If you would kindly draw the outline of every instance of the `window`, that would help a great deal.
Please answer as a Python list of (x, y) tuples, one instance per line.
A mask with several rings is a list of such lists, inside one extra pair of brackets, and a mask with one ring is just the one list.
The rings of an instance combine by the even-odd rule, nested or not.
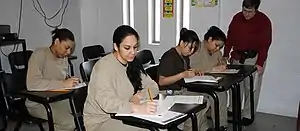
[(179, 43), (180, 33), (181, 28), (185, 27), (185, 28), (189, 29), (190, 25), (190, 4), (191, 4), (189, 0), (178, 0), (176, 3), (176, 10), (177, 8), (176, 17), (176, 46)]
[(160, 30), (161, 12), (161, 5), (160, 0), (148, 0), (148, 36), (149, 44), (159, 45), (160, 41)]
[(134, 28), (134, 7), (133, 0), (123, 0), (123, 24), (125, 25), (129, 25)]

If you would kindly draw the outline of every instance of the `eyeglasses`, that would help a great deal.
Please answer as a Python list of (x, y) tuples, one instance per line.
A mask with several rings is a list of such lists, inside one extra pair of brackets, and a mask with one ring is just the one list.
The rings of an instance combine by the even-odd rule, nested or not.
[(250, 14), (255, 13), (257, 11), (253, 8), (251, 9), (243, 8), (242, 11), (243, 13)]

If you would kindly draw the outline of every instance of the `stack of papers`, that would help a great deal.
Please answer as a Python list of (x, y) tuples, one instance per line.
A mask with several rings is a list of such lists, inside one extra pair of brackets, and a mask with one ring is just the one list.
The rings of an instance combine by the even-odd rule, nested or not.
[(151, 115), (140, 114), (136, 113), (122, 114), (119, 113), (114, 116), (130, 116), (143, 119), (146, 120), (160, 124), (165, 125), (169, 123), (187, 116), (187, 114), (171, 111), (168, 110), (176, 103), (195, 104), (202, 104), (203, 100), (203, 96), (183, 96), (180, 95), (176, 96), (167, 96), (164, 100), (160, 100), (156, 101), (158, 102), (157, 112), (155, 114)]
[(207, 73), (212, 73), (225, 74), (235, 74), (239, 72), (239, 69), (228, 69), (224, 71), (213, 71)]
[(218, 83), (218, 81), (223, 77), (215, 77), (207, 75), (203, 75), (205, 76), (197, 76), (190, 78), (184, 78), (185, 83), (198, 82), (207, 82)]

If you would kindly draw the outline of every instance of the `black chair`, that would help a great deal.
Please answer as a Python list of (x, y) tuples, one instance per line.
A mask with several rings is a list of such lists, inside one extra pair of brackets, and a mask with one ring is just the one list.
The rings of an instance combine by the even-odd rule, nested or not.
[(89, 61), (87, 60), (93, 59), (100, 58), (106, 55), (105, 51), (103, 47), (104, 46), (98, 45), (94, 45), (92, 46), (87, 46), (82, 49), (82, 53), (83, 55), (84, 61)]
[(1, 76), (2, 81), (1, 83), (1, 87), (2, 85), (1, 91), (3, 94), (6, 105), (6, 110), (8, 117), (9, 118), (14, 119), (18, 119), (18, 123), (15, 127), (14, 131), (18, 131), (21, 127), (23, 122), (31, 123), (36, 124), (38, 125), (41, 131), (44, 131), (42, 124), (48, 121), (43, 119), (34, 117), (30, 115), (25, 104), (25, 98), (17, 94), (22, 90), (26, 90), (26, 71), (22, 70), (24, 71), (19, 71), (12, 74), (8, 73), (2, 73)]
[(155, 62), (152, 52), (149, 50), (146, 49), (138, 51), (137, 56), (136, 54), (136, 58), (142, 65), (149, 64), (155, 64)]
[(27, 50), (24, 56), (24, 52), (22, 51), (17, 52), (13, 52), (8, 55), (8, 58), (12, 73), (15, 73), (20, 71), (27, 70), (28, 61), (30, 57), (33, 52), (34, 51), (28, 50)]
[[(84, 88), (80, 88), (76, 90), (75, 89), (74, 95), (74, 99), (77, 111), (81, 113), (82, 114), (84, 108), (84, 104), (86, 100), (88, 87)], [(91, 60), (84, 62), (82, 62), (79, 67), (81, 76), (84, 82), (88, 83), (90, 81), (90, 77), (92, 70), (93, 67), (98, 60), (99, 59), (93, 59), (95, 60)]]
[[(23, 102), (25, 99), (29, 99), (31, 101), (42, 104), (44, 106), (47, 113), (49, 129), (50, 131), (54, 131), (54, 126), (52, 112), (50, 104), (51, 103), (64, 100), (69, 99), (72, 112), (73, 117), (74, 115), (74, 120), (76, 127), (78, 131), (84, 130), (82, 119), (81, 120), (82, 115), (78, 113), (75, 107), (73, 95), (74, 95), (74, 91), (62, 92), (40, 91), (28, 91), (26, 87), (26, 79), (28, 63), (28, 58), (29, 60), (30, 55), (27, 56), (29, 57), (24, 57), (23, 52), (19, 53), (20, 52), (14, 52), (10, 54), (9, 61), (11, 67), (13, 72), (12, 77), (13, 75), (12, 80), (13, 79), (15, 83), (22, 84), (19, 86), (15, 86), (19, 88), (15, 90), (14, 91), (14, 92), (18, 98), (22, 98)], [(46, 121), (39, 118), (32, 117), (28, 114), (27, 108), (26, 109), (22, 114), (26, 114), (26, 111), (28, 115), (24, 118), (28, 118), (27, 116), (29, 116), (30, 120), (32, 118), (34, 122), (39, 121), (45, 122)], [(21, 118), (21, 120), (17, 125), (15, 129), (17, 129), (21, 127), (23, 118), (22, 120)], [(8, 85), (4, 85), (3, 87), (7, 86)], [(27, 53), (25, 54), (30, 54), (31, 53)], [(24, 104), (24, 106), (21, 107), (26, 107)]]
[(4, 97), (4, 93), (2, 91), (3, 88), (1, 88), (0, 93), (0, 131), (5, 131), (7, 127), (7, 117), (8, 113), (7, 112), (6, 103)]
[(19, 91), (24, 90), (26, 90), (26, 80), (28, 61), (33, 51), (29, 50), (24, 51), (26, 52), (21, 51), (17, 52), (13, 52), (8, 55), (8, 59), (11, 67), (12, 74), (6, 73), (2, 73), (1, 78), (2, 76), (2, 91), (4, 95), (4, 99), (7, 105), (6, 105), (9, 118), (13, 119), (17, 117), (19, 120), (14, 130), (16, 131), (20, 129), (22, 125), (23, 122), (38, 124), (39, 128), (43, 131), (42, 123), (46, 122), (46, 120), (34, 117), (30, 115), (25, 105), (25, 101), (26, 99), (18, 95), (17, 95)]
[(151, 77), (151, 79), (158, 83), (158, 73), (157, 75), (158, 71), (158, 66), (160, 65), (156, 64), (158, 65), (152, 65), (148, 67), (145, 68), (146, 73)]
[(91, 60), (81, 63), (79, 67), (80, 69), (81, 76), (84, 82), (88, 82), (90, 81), (90, 77), (92, 70), (93, 67), (98, 60), (99, 59), (94, 59), (96, 60)]

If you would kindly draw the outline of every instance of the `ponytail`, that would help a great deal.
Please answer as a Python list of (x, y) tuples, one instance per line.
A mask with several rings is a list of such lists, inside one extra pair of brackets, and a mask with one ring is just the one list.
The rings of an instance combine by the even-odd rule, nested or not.
[(140, 90), (142, 90), (142, 82), (141, 73), (146, 74), (146, 72), (143, 68), (142, 64), (135, 58), (133, 61), (128, 63), (127, 71), (126, 72), (129, 79), (134, 88), (134, 94), (135, 94)]

